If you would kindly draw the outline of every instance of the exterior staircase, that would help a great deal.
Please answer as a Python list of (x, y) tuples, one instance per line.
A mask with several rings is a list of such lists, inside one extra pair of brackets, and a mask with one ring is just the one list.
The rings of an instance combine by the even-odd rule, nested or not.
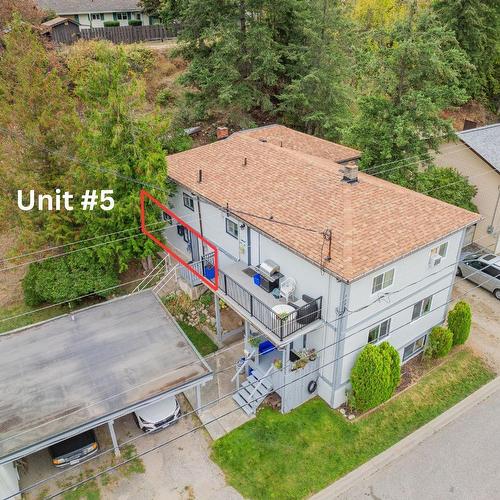
[(242, 383), (240, 388), (233, 396), (233, 398), (246, 414), (249, 415), (255, 414), (256, 410), (264, 400), (273, 390), (272, 382), (269, 375), (273, 368), (273, 366), (271, 366), (267, 373), (262, 378), (258, 378), (254, 375), (255, 371)]

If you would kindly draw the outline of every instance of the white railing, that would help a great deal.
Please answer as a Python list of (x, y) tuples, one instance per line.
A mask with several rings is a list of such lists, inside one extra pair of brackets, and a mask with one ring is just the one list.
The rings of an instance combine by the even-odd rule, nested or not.
[(248, 364), (255, 353), (255, 350), (252, 350), (249, 355), (245, 358), (243, 362), (238, 369), (233, 377), (232, 376), (231, 382), (235, 381), (236, 379), (236, 385), (238, 390), (239, 388), (239, 376), (243, 370)]
[(163, 269), (160, 269), (166, 265), (166, 258), (164, 258), (155, 266), (137, 286), (132, 293), (135, 293), (146, 288), (158, 275)]
[(272, 363), (271, 365), (264, 375), (264, 376), (260, 378), (258, 383), (255, 386), (249, 397), (249, 401), (252, 401), (254, 396), (257, 391), (259, 387), (263, 385), (263, 380), (267, 378), (271, 373), (274, 369), (274, 365)]

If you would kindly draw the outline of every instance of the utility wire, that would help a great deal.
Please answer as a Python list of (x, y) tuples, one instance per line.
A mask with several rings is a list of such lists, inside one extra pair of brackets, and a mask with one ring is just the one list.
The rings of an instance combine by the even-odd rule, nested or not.
[[(139, 458), (163, 447), (175, 441), (207, 426), (231, 414), (242, 410), (238, 407), (203, 424), (197, 426), (173, 438), (163, 442), (144, 451), (137, 454), (130, 458), (86, 478), (72, 485), (58, 491), (46, 498), (54, 498), (66, 492), (74, 489), (88, 482), (96, 479), (102, 475), (111, 472), (128, 463), (135, 458)], [(51, 480), (55, 477), (71, 469), (66, 469), (66, 471), (62, 471), (20, 490), (15, 494), (5, 499), (8, 500), (15, 497), (15, 495), (29, 491)], [(318, 371), (346, 357), (351, 355), (364, 348), (364, 345), (355, 349), (319, 366)], [(294, 380), (285, 383), (274, 390), (279, 390), (297, 382), (311, 375), (306, 373)], [(114, 449), (110, 448), (104, 452), (81, 463), (73, 467), (78, 467), (113, 450)], [(206, 406), (214, 404), (232, 395), (238, 391), (234, 391), (223, 396), (207, 404)], [(140, 438), (147, 436), (147, 434), (143, 434), (127, 440), (118, 447), (126, 446), (125, 445)], [(457, 299), (452, 299), (437, 307), (429, 312), (436, 310), (447, 305)], [(413, 320), (395, 329), (391, 332), (392, 334), (401, 328), (413, 322)], [(460, 298), (467, 295), (480, 285), (477, 285), (462, 295)], [(247, 403), (250, 404), (259, 400), (262, 396), (259, 396)], [(181, 418), (199, 411), (199, 409), (185, 414), (180, 417)], [(334, 346), (338, 341), (321, 350)], [(344, 338), (339, 341), (344, 341)]]

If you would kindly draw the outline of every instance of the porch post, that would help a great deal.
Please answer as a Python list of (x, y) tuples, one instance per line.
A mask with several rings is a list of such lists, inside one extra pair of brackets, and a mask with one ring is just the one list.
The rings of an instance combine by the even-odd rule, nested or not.
[(214, 293), (214, 304), (215, 308), (216, 326), (217, 339), (218, 339), (220, 343), (222, 340), (222, 335), (221, 316), (220, 303), (219, 298), (215, 292)]
[(286, 380), (287, 362), (289, 358), (289, 348), (290, 344), (287, 344), (284, 348), (282, 352), (282, 393), (281, 412), (282, 414), (286, 413), (285, 409), (286, 399)]
[(200, 409), (202, 404), (201, 401), (201, 390), (200, 385), (197, 385), (195, 389), (196, 389), (196, 401), (197, 407), (195, 411), (197, 415)]
[(121, 455), (116, 436), (114, 429), (114, 421), (110, 420), (112, 421), (108, 421), (108, 426), (113, 445), (114, 451), (116, 457), (120, 457)]

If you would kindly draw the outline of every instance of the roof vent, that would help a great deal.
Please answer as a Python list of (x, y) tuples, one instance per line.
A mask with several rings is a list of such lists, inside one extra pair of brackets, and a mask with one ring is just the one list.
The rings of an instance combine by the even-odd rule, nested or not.
[(263, 137), (259, 138), (259, 141), (262, 142), (266, 143), (267, 141), (267, 139)]
[(344, 166), (343, 175), (343, 181), (351, 184), (359, 182), (358, 181), (358, 166), (353, 163), (349, 163)]
[(221, 140), (227, 138), (229, 135), (229, 131), (228, 127), (217, 127), (216, 134), (216, 136), (217, 140)]

